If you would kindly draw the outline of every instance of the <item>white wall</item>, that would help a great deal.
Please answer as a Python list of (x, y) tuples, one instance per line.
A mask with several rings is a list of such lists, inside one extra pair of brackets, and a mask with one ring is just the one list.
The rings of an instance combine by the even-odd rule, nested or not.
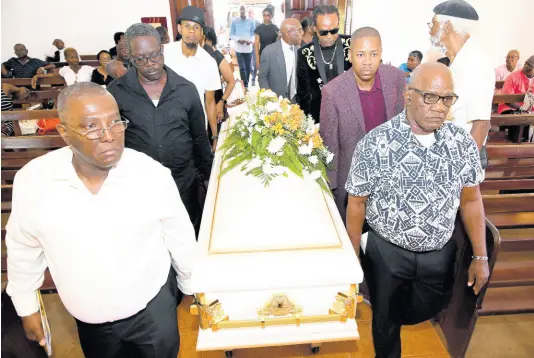
[(55, 38), (61, 38), (65, 43), (67, 47), (75, 47), (80, 55), (96, 54), (103, 49), (107, 50), (115, 45), (113, 39), (114, 32), (125, 31), (130, 24), (141, 22), (141, 17), (167, 17), (167, 23), (169, 30), (175, 27), (171, 22), (169, 0), (94, 0), (87, 2), (79, 0), (1, 0), (1, 60), (4, 61), (14, 56), (13, 46), (17, 43), (24, 43), (29, 51), (29, 56), (44, 59), (44, 54), (50, 49)]
[[(356, 29), (363, 26), (371, 26), (376, 28), (381, 34), (383, 42), (383, 59), (385, 63), (390, 61), (392, 65), (399, 65), (407, 60), (408, 53), (413, 50), (419, 50), (424, 54), (429, 46), (429, 39), (427, 22), (431, 21), (433, 15), (432, 8), (445, 0), (413, 0), (409, 1), (393, 0), (353, 0), (352, 29)], [(504, 63), (507, 52), (515, 48), (520, 50), (522, 64), (529, 56), (534, 55), (534, 43), (530, 23), (532, 19), (534, 0), (467, 0), (477, 11), (480, 17), (475, 36), (485, 50), (489, 62), (495, 67)]]

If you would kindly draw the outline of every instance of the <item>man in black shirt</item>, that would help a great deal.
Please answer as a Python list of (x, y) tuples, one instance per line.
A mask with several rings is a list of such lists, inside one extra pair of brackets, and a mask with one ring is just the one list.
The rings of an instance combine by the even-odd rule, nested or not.
[(194, 85), (164, 65), (163, 49), (159, 33), (149, 24), (134, 24), (125, 32), (126, 42), (129, 49), (133, 66), (124, 76), (112, 82), (107, 89), (116, 99), (122, 117), (131, 121), (126, 131), (125, 146), (147, 154), (170, 169), (180, 193), (183, 202), (198, 235), (201, 216), (198, 194), (200, 182), (197, 171), (201, 174), (203, 180), (209, 180), (213, 157), (206, 132), (203, 108), (197, 91)]
[[(114, 35), (114, 41), (116, 45), (121, 41), (125, 40), (124, 39), (124, 32), (116, 32)], [(116, 58), (117, 54), (117, 46), (110, 48), (109, 52), (112, 58)]]
[(16, 56), (12, 58), (2, 64), (1, 69), (2, 77), (27, 78), (31, 78), (38, 74), (44, 74), (44, 70), (55, 68), (55, 65), (46, 62), (36, 58), (32, 58), (28, 57), (28, 51), (24, 44), (15, 44), (14, 49)]
[(260, 67), (260, 57), (265, 47), (273, 43), (277, 40), (280, 30), (276, 25), (272, 23), (272, 18), (273, 16), (271, 8), (268, 7), (263, 10), (263, 17), (264, 23), (256, 27), (255, 31), (255, 49), (254, 49), (256, 56), (256, 68), (259, 69)]
[(352, 67), (350, 60), (350, 36), (342, 35), (339, 34), (339, 12), (336, 6), (330, 5), (322, 5), (315, 8), (313, 14), (313, 22), (315, 29), (315, 35), (312, 42), (303, 47), (298, 51), (297, 70), (297, 91), (298, 103), (305, 113), (311, 115), (317, 123), (320, 121), (320, 107), (322, 98), (321, 93), (322, 87), (339, 75)]

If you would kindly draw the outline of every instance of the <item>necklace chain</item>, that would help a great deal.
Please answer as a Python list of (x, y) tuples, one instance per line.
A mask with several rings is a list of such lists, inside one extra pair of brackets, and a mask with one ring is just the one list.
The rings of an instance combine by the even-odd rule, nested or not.
[(333, 62), (336, 54), (337, 46), (337, 40), (334, 48), (334, 52), (330, 61), (328, 62), (325, 60), (322, 49), (319, 46), (319, 48), (323, 62), (327, 65), (331, 65)]

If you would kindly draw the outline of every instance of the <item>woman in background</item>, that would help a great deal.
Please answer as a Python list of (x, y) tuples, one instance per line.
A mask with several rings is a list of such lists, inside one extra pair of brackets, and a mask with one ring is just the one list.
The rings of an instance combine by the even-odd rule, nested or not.
[(54, 73), (50, 73), (37, 75), (32, 78), (32, 88), (36, 88), (38, 80), (42, 78), (59, 77), (57, 76), (63, 77), (67, 85), (68, 86), (78, 82), (90, 82), (91, 80), (94, 68), (90, 66), (80, 64), (80, 60), (79, 56), (77, 52), (74, 48), (68, 48), (64, 50), (65, 59), (68, 65), (60, 68), (58, 74)]
[(301, 24), (303, 31), (303, 36), (301, 46), (304, 46), (311, 42), (313, 38), (313, 31), (311, 21), (309, 17), (305, 17), (301, 22)]
[(107, 73), (106, 69), (106, 65), (111, 59), (111, 55), (107, 50), (102, 50), (97, 54), (97, 58), (99, 62), (100, 66), (98, 68), (94, 69), (92, 73), (91, 82), (98, 84), (98, 85), (107, 86), (114, 78)]

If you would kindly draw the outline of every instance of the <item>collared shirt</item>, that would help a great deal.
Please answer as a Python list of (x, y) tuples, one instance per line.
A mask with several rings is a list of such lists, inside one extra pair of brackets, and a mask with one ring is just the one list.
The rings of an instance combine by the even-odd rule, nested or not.
[[(505, 63), (495, 69), (496, 82), (497, 81), (504, 81), (512, 72), (509, 71)], [(516, 71), (521, 70), (523, 66), (518, 62), (515, 69), (513, 70)]]
[(37, 70), (42, 67), (48, 65), (48, 63), (36, 58), (32, 58), (28, 57), (26, 63), (21, 63), (19, 59), (14, 57), (3, 63), (7, 70), (11, 70), (14, 78), (31, 78), (36, 75)]
[(255, 23), (253, 19), (247, 18), (243, 19), (240, 17), (236, 17), (232, 22), (230, 32), (230, 39), (234, 41), (235, 43), (234, 47), (236, 52), (241, 53), (251, 53), (253, 50), (253, 44), (248, 45), (244, 44), (239, 44), (238, 40), (254, 41), (254, 37)]
[[(35, 292), (42, 284), (46, 267), (48, 267), (62, 301), (69, 312), (78, 319), (87, 323), (102, 323), (130, 317), (145, 308), (148, 302), (155, 297), (167, 279), (171, 264), (177, 270), (179, 288), (186, 293), (190, 293), (191, 270), (195, 260), (197, 247), (194, 230), (169, 171), (146, 155), (126, 148), (118, 164), (110, 170), (98, 194), (93, 195), (77, 175), (72, 163), (72, 150), (67, 146), (33, 160), (18, 172), (14, 181), (12, 211), (6, 229), (6, 240), (8, 259), (8, 280), (7, 293), (11, 296), (18, 314), (23, 317), (38, 311), (38, 305)], [(138, 190), (149, 185), (151, 190)]]
[(465, 129), (470, 133), (473, 121), (480, 120), (490, 121), (491, 117), (492, 103), (495, 85), (495, 72), (487, 60), (487, 56), (475, 45), (476, 38), (470, 38), (461, 49), (450, 66), (454, 82), (454, 92), (460, 97), (452, 107), (448, 118)]
[[(515, 71), (508, 76), (505, 81), (502, 89), (500, 94), (518, 94), (525, 93), (528, 91), (534, 93), (534, 80), (527, 77), (522, 70), (520, 71)], [(507, 110), (513, 110), (515, 109), (509, 106), (504, 103), (500, 103), (498, 107), (498, 112), (499, 114)], [(523, 101), (518, 104), (523, 105)]]
[(203, 111), (200, 99), (194, 85), (165, 66), (167, 74), (167, 81), (156, 106), (138, 81), (136, 68), (132, 68), (123, 76), (117, 79), (106, 88), (115, 98), (118, 104), (121, 115), (131, 121), (126, 131), (125, 145), (148, 155), (170, 169), (180, 191), (188, 190), (197, 177), (196, 169), (207, 179), (210, 175), (213, 157), (205, 128)]
[(282, 39), (280, 39), (283, 51), (285, 63), (286, 71), (286, 83), (289, 87), (289, 82), (291, 78), (292, 73), (293, 75), (293, 81), (296, 75), (295, 72), (294, 74), (296, 56), (295, 47), (288, 44)]
[(194, 84), (198, 92), (204, 112), (205, 122), (205, 128), (207, 128), (208, 123), (205, 105), (205, 91), (215, 91), (221, 89), (221, 80), (217, 64), (213, 57), (199, 45), (194, 56), (187, 57), (183, 54), (182, 47), (182, 41), (167, 43), (164, 48), (165, 52), (165, 64), (178, 74)]
[(64, 79), (67, 85), (68, 86), (80, 82), (91, 82), (91, 80), (94, 68), (90, 66), (84, 65), (83, 64), (76, 74), (69, 66), (65, 66), (60, 68), (59, 73)]
[(439, 250), (446, 244), (452, 235), (456, 216), (460, 203), (460, 196), (463, 188), (478, 185), (483, 179), (478, 149), (472, 137), (463, 128), (446, 121), (441, 128), (435, 132), (436, 141), (428, 148), (420, 143), (413, 134), (404, 111), (367, 134), (357, 145), (346, 185), (346, 189), (351, 196), (368, 196), (366, 207), (366, 217), (371, 228), (388, 241), (405, 249), (417, 252)]
[(385, 102), (378, 71), (375, 76), (375, 81), (370, 91), (366, 91), (358, 88), (359, 97), (363, 114), (366, 132), (370, 131), (376, 127), (382, 124), (387, 120), (386, 115)]

